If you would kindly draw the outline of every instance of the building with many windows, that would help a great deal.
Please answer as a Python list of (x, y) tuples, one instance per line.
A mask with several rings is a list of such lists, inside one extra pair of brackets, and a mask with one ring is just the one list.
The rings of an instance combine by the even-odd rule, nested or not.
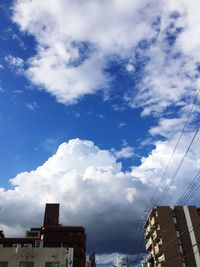
[(154, 208), (149, 215), (144, 225), (145, 237), (147, 241), (146, 246), (146, 250), (150, 253), (146, 262), (143, 266), (162, 267), (200, 267), (200, 208), (193, 206), (160, 206)]
[(43, 226), (40, 228), (32, 228), (26, 232), (26, 236), (23, 238), (6, 238), (1, 229), (0, 233), (0, 267), (85, 267), (86, 238), (85, 229), (81, 226), (64, 226), (59, 223), (59, 204), (46, 204)]

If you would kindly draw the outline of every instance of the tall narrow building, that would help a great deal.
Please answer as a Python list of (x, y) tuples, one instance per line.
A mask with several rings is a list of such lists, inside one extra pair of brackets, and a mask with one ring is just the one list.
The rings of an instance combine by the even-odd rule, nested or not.
[(200, 208), (193, 206), (158, 206), (153, 209), (149, 215), (144, 225), (145, 237), (147, 241), (146, 245), (146, 249), (149, 253), (148, 260), (148, 266), (157, 267), (200, 267)]

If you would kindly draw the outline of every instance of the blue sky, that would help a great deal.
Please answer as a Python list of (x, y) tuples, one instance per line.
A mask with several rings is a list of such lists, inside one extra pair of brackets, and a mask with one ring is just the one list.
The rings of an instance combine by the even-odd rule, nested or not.
[[(97, 251), (102, 262), (111, 260), (114, 252), (137, 254), (144, 251), (143, 246), (132, 251), (137, 241), (134, 235), (138, 220), (161, 178), (199, 89), (199, 66), (200, 60), (198, 35), (200, 30), (198, 26), (200, 5), (197, 0), (187, 1), (134, 1), (127, 0), (95, 1), (57, 1), (19, 0), (5, 2), (0, 5), (0, 28), (1, 33), (0, 42), (0, 174), (1, 224), (8, 235), (21, 233), (33, 223), (38, 224), (40, 219), (34, 219), (41, 215), (45, 203), (52, 201), (60, 202), (63, 210), (62, 221), (66, 224), (84, 224), (88, 231), (88, 247)], [(199, 139), (198, 135), (163, 203), (174, 204), (185, 189), (198, 170), (199, 162)], [(177, 164), (182, 158), (199, 123), (198, 99), (190, 119), (158, 193), (160, 193), (176, 169)], [(28, 207), (33, 215), (25, 219), (22, 211), (28, 211)], [(8, 215), (6, 209), (15, 209), (12, 215)], [(198, 205), (195, 196), (191, 203)], [(12, 216), (19, 216), (16, 221), (12, 221)], [(15, 206), (19, 208), (17, 212)]]

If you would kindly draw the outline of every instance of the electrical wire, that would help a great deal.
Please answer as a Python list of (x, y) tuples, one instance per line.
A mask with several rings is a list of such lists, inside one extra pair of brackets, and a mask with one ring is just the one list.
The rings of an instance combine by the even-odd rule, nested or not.
[[(200, 222), (198, 222), (198, 223), (191, 227), (189, 228), (191, 228), (190, 230), (187, 226), (184, 231), (182, 231), (179, 235), (179, 237), (188, 232), (189, 233), (190, 233), (199, 226), (200, 226)], [(173, 238), (175, 239), (172, 239), (165, 244), (162, 248), (164, 249), (165, 248), (169, 245), (177, 240), (177, 238)]]
[[(159, 188), (162, 183), (167, 172), (171, 163), (173, 157), (177, 149), (182, 137), (187, 125), (193, 112), (194, 107), (198, 99), (200, 93), (200, 89), (199, 89), (195, 98), (192, 104), (192, 106), (185, 122), (177, 141), (169, 160), (167, 165), (159, 182), (150, 200), (147, 204), (145, 209), (144, 209), (143, 213), (147, 212), (149, 206), (152, 206), (155, 196)], [(158, 200), (159, 201), (158, 203), (164, 198), (168, 191), (178, 172), (181, 167), (184, 160), (195, 138), (199, 130), (199, 128), (198, 128), (195, 133), (186, 152), (185, 153), (183, 158), (180, 163), (178, 168), (177, 168), (174, 176), (171, 180), (169, 184), (166, 188), (161, 196)], [(135, 237), (135, 242), (134, 251), (137, 247), (137, 244), (140, 243), (140, 240), (138, 240), (140, 230), (139, 224), (137, 228), (136, 229)]]
[(184, 192), (179, 198), (176, 203), (176, 205), (185, 205), (193, 195), (199, 187), (200, 185), (200, 171), (198, 171), (198, 172), (190, 184)]
[(164, 190), (157, 202), (157, 205), (159, 205), (166, 195), (170, 188), (170, 187), (174, 181), (184, 161), (194, 141), (197, 135), (200, 128), (200, 127), (198, 127), (195, 132), (195, 134), (194, 134), (186, 151), (175, 172), (173, 177), (172, 177), (167, 185)]
[(178, 139), (173, 151), (171, 155), (167, 165), (156, 188), (152, 196), (147, 204), (145, 209), (144, 211), (145, 213), (148, 209), (150, 205), (151, 207), (153, 203), (152, 203), (159, 188), (162, 183), (167, 172), (173, 157), (176, 151), (181, 139), (186, 127), (188, 124), (190, 118), (193, 112), (194, 107), (198, 99), (200, 93), (200, 89), (199, 89), (195, 98), (193, 102), (192, 106), (185, 122)]

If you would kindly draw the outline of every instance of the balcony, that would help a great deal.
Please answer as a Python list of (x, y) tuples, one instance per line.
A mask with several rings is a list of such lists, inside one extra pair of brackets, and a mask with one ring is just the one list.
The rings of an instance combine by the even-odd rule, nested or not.
[(164, 253), (162, 254), (158, 257), (158, 262), (160, 263), (165, 262), (165, 257)]
[(155, 255), (159, 256), (160, 255), (163, 253), (163, 249), (162, 244), (156, 244), (154, 248)]
[(144, 236), (146, 240), (148, 237), (149, 237), (151, 229), (150, 225), (148, 225), (148, 226), (145, 230)]
[(152, 237), (154, 242), (158, 242), (161, 237), (161, 233), (160, 230), (156, 230), (152, 233)]
[(156, 216), (152, 217), (151, 222), (150, 222), (153, 227), (155, 228), (158, 224), (158, 217), (154, 217)]
[(158, 263), (157, 267), (166, 267), (166, 263), (165, 262), (162, 262)]
[(148, 241), (146, 244), (146, 250), (150, 250), (152, 246), (152, 239), (150, 237)]

